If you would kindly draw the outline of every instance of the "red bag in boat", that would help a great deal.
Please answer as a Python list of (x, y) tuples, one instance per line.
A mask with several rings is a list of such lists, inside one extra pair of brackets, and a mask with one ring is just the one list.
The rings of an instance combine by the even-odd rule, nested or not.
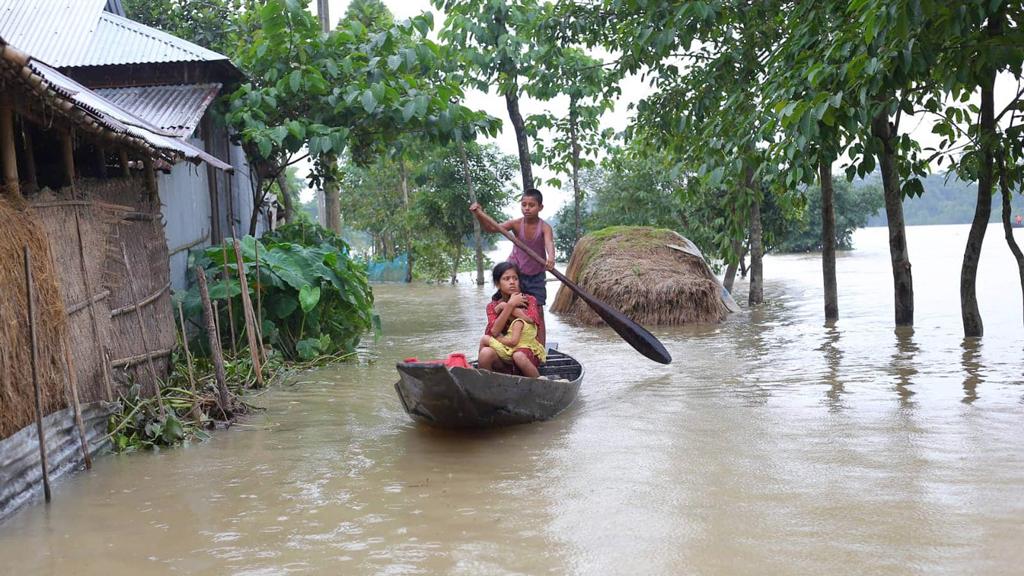
[(450, 368), (453, 367), (468, 368), (470, 367), (465, 355), (457, 352), (448, 354), (444, 360), (429, 360), (421, 361), (414, 357), (405, 358), (404, 363), (417, 363), (442, 364), (446, 367)]

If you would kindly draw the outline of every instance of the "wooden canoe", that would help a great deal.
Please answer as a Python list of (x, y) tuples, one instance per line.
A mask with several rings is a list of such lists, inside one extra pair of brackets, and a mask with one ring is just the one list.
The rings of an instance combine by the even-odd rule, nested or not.
[(576, 397), (584, 375), (583, 367), (573, 357), (555, 350), (549, 350), (546, 363), (540, 367), (542, 379), (508, 375), (474, 368), (448, 368), (438, 363), (400, 362), (396, 365), (400, 378), (395, 388), (405, 410), (414, 420), (439, 428), (475, 428), (514, 425), (549, 419), (557, 415), (570, 405)]

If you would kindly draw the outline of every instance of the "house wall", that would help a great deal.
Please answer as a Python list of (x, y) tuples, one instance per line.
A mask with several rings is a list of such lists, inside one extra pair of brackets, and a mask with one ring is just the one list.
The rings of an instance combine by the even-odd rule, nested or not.
[[(214, 129), (209, 140), (209, 146), (200, 138), (189, 138), (189, 143), (210, 153), (236, 167), (232, 175), (219, 170), (208, 170), (206, 165), (197, 166), (187, 162), (181, 162), (174, 166), (169, 174), (161, 174), (158, 183), (170, 262), (171, 285), (176, 290), (185, 290), (189, 287), (188, 258), (190, 253), (219, 242), (225, 237), (231, 237), (232, 225), (239, 235), (247, 235), (254, 203), (249, 168), (243, 151), (240, 147), (229, 142), (225, 128)], [(211, 199), (209, 181), (211, 174), (216, 184), (216, 206)], [(266, 228), (266, 219), (261, 217), (257, 227), (257, 236), (262, 235)]]

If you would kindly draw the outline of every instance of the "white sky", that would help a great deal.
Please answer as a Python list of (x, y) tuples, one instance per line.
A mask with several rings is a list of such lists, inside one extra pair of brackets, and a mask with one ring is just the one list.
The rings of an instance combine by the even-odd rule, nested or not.
[[(518, 158), (517, 148), (514, 131), (509, 122), (504, 99), (496, 93), (486, 93), (473, 90), (467, 92), (466, 106), (484, 111), (503, 121), (502, 130), (497, 138), (485, 140), (494, 142), (502, 151)], [(614, 109), (604, 115), (603, 128), (612, 128), (617, 132), (626, 129), (631, 115), (628, 106), (637, 102), (652, 92), (651, 88), (637, 76), (625, 79), (621, 86), (622, 92)], [(383, 0), (398, 21), (428, 11), (434, 12), (435, 33), (443, 23), (443, 15), (431, 6), (429, 0)], [(938, 146), (939, 138), (931, 133), (932, 119), (925, 117), (905, 117), (901, 124), (901, 132), (909, 131), (923, 148)], [(536, 101), (524, 95), (520, 100), (521, 113), (525, 117), (548, 110), (558, 115), (566, 115), (565, 102), (557, 99), (549, 102)], [(545, 195), (545, 208), (543, 216), (552, 217), (562, 204), (571, 200), (571, 193), (543, 186), (538, 186)], [(996, 113), (1016, 94), (1017, 85), (1011, 76), (1005, 75), (996, 80)], [(344, 14), (350, 0), (329, 0), (331, 21), (336, 21)], [(541, 167), (533, 166), (535, 177), (547, 179), (553, 177), (554, 173)], [(311, 1), (310, 10), (316, 13), (316, 2)], [(836, 171), (842, 165), (841, 161), (836, 163)], [(302, 199), (308, 198), (312, 194), (311, 190)], [(568, 178), (561, 176), (562, 182), (568, 182)]]

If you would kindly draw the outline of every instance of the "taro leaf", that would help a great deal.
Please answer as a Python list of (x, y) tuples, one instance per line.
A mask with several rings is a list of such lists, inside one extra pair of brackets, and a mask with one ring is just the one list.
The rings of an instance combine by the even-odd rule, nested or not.
[(261, 263), (266, 265), (287, 284), (296, 290), (301, 290), (303, 286), (307, 286), (316, 282), (317, 278), (316, 266), (323, 267), (315, 258), (311, 258), (308, 250), (304, 250), (301, 246), (292, 244), (280, 243), (267, 250), (265, 254), (261, 253)]
[(310, 360), (314, 358), (319, 354), (320, 348), (320, 340), (313, 338), (309, 338), (298, 341), (296, 344), (296, 350), (302, 360)]
[(169, 413), (163, 425), (161, 437), (165, 444), (171, 445), (176, 443), (184, 438), (184, 430), (182, 425), (175, 415)]
[(301, 288), (299, 292), (299, 302), (304, 314), (308, 314), (313, 309), (314, 309), (320, 300), (321, 290), (319, 286), (306, 285)]
[(286, 293), (284, 294), (276, 294), (272, 297), (264, 300), (264, 305), (272, 317), (280, 319), (285, 319), (295, 311), (299, 304), (297, 300), (294, 298), (293, 293)]
[(241, 287), (239, 281), (233, 277), (230, 281), (226, 282), (221, 279), (214, 280), (210, 282), (209, 293), (211, 300), (221, 300), (227, 298), (232, 298), (237, 295), (241, 294)]

